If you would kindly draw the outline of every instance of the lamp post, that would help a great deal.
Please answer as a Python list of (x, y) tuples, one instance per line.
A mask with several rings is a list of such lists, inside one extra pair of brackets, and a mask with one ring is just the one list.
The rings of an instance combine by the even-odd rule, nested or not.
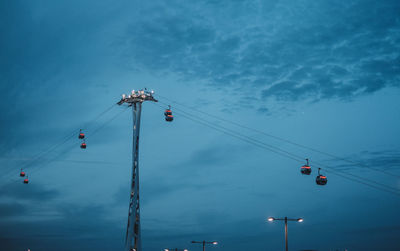
[(203, 246), (203, 251), (205, 251), (205, 245), (207, 244), (216, 245), (219, 243), (216, 241), (206, 241), (202, 240), (204, 241), (191, 241), (191, 243), (193, 243), (202, 244)]
[(283, 218), (279, 218), (269, 217), (268, 220), (270, 222), (272, 222), (276, 220), (283, 221), (285, 222), (285, 250), (288, 251), (288, 229), (287, 222), (290, 221), (303, 222), (303, 218), (292, 219), (286, 218), (288, 217)]

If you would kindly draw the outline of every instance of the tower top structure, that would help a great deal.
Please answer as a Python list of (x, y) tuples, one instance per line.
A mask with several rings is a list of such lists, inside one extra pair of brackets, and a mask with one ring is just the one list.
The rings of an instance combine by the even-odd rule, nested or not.
[(153, 90), (149, 91), (145, 88), (144, 90), (137, 90), (139, 91), (132, 90), (130, 95), (122, 94), (122, 99), (118, 102), (116, 103), (119, 105), (126, 103), (130, 106), (135, 103), (141, 102), (139, 103), (141, 103), (145, 101), (149, 101), (158, 102), (153, 96), (154, 92)]

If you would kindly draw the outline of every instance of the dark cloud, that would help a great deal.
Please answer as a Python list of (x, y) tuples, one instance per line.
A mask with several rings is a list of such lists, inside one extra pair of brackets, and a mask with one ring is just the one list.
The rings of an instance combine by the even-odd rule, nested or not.
[(45, 186), (34, 183), (27, 185), (23, 185), (19, 183), (12, 183), (2, 187), (0, 194), (0, 250), (26, 250), (27, 248), (43, 250), (69, 250), (72, 248), (75, 250), (86, 250), (95, 247), (99, 250), (112, 250), (112, 247), (123, 246), (123, 235), (124, 231), (121, 223), (115, 224), (114, 220), (110, 220), (108, 208), (95, 204), (91, 205), (81, 204), (75, 204), (60, 200), (61, 197), (59, 191), (47, 188)]
[(359, 229), (353, 230), (355, 229), (345, 231), (345, 233), (352, 234), (357, 233), (355, 234), (365, 235), (363, 234), (373, 235), (377, 233), (390, 233), (394, 234), (396, 233), (400, 233), (400, 226), (396, 225), (390, 225), (388, 226), (384, 226), (367, 228)]
[[(234, 160), (238, 153), (241, 152), (241, 148), (235, 146), (231, 146), (215, 144), (214, 146), (197, 150), (185, 160), (181, 162), (169, 167), (168, 170), (159, 170), (154, 174), (149, 177), (147, 177), (141, 181), (142, 186), (141, 191), (143, 195), (141, 197), (141, 204), (144, 205), (156, 201), (161, 198), (165, 198), (170, 195), (183, 190), (188, 191), (209, 190), (210, 188), (214, 189), (218, 186), (220, 188), (224, 186), (224, 182), (220, 182), (210, 181), (206, 183), (199, 183), (196, 176), (203, 175), (210, 175), (216, 167), (229, 163)], [(128, 205), (129, 198), (130, 184), (126, 183), (117, 190), (114, 196), (115, 203), (119, 205)], [(173, 173), (173, 177), (166, 179), (171, 173)], [(229, 147), (230, 151), (226, 151), (227, 147)], [(228, 162), (225, 158), (231, 159)]]
[[(400, 57), (399, 37), (400, 22), (398, 16), (400, 5), (398, 1), (354, 1), (350, 2), (264, 1), (257, 4), (250, 1), (219, 3), (210, 1), (193, 3), (174, 1), (167, 5), (153, 3), (150, 5), (142, 4), (139, 11), (141, 20), (135, 20), (129, 29), (125, 42), (127, 55), (135, 59), (130, 63), (156, 73), (175, 73), (185, 79), (196, 80), (204, 80), (214, 87), (223, 88), (230, 86), (241, 87), (252, 87), (259, 91), (261, 99), (276, 98), (281, 100), (318, 99), (350, 99), (356, 96), (372, 93), (387, 87), (399, 87)], [(158, 10), (151, 14), (150, 10), (154, 10), (156, 5)]]
[(22, 205), (24, 204), (16, 203), (2, 203), (4, 202), (0, 203), (0, 219), (2, 218), (6, 218), (14, 216), (19, 216), (24, 215), (25, 211), (26, 213), (26, 208)]
[(265, 107), (261, 107), (257, 110), (262, 113), (269, 114), (270, 112), (271, 111), (267, 108)]
[(0, 250), (25, 250), (30, 247), (33, 250), (85, 250), (95, 248), (98, 250), (111, 250), (119, 245), (122, 249), (124, 231), (121, 223), (110, 219), (108, 209), (97, 204), (92, 205), (74, 204), (66, 202), (60, 202), (60, 192), (48, 189), (40, 185), (34, 183), (27, 186), (20, 184), (12, 184), (1, 190), (0, 199)]
[(67, 204), (57, 206), (59, 214), (57, 218), (49, 220), (42, 220), (37, 218), (33, 221), (24, 221), (23, 215), (21, 215), (22, 220), (10, 222), (5, 221), (0, 223), (1, 227), (0, 234), (2, 237), (0, 238), (1, 250), (25, 250), (29, 248), (32, 250), (86, 250), (90, 249), (101, 250), (114, 250), (123, 248), (123, 229), (115, 226), (114, 222), (104, 219), (108, 216), (103, 207), (97, 206), (80, 206)]
[(390, 150), (385, 151), (365, 151), (354, 155), (348, 156), (342, 159), (343, 160), (337, 159), (333, 160), (336, 164), (336, 168), (339, 170), (349, 170), (353, 169), (366, 170), (376, 169), (382, 171), (389, 171), (393, 170), (400, 169), (400, 153), (396, 151)]
[(59, 193), (58, 191), (46, 188), (36, 183), (32, 183), (28, 185), (22, 185), (22, 180), (19, 182), (12, 182), (6, 183), (6, 187), (4, 185), (0, 191), (0, 198), (11, 198), (24, 201), (46, 201), (54, 199), (58, 197)]

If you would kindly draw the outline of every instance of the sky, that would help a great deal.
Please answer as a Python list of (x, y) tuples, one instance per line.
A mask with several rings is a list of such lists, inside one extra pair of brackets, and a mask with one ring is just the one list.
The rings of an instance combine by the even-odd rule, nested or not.
[[(143, 103), (140, 143), (140, 186), (142, 241), (144, 251), (162, 250), (166, 248), (187, 248), (194, 251), (202, 249), (190, 241), (216, 240), (219, 244), (206, 250), (282, 250), (284, 246), (284, 222), (266, 222), (267, 217), (305, 218), (303, 223), (289, 222), (289, 250), (359, 250), (400, 250), (400, 221), (398, 214), (400, 203), (400, 18), (400, 2), (392, 0), (307, 1), (303, 0), (225, 1), (133, 1), (45, 0), (29, 1), (0, 1), (0, 250), (123, 250), (128, 212), (132, 146), (132, 115), (129, 109), (115, 105), (121, 94), (144, 88), (154, 89), (158, 103)], [(318, 165), (329, 179), (326, 186), (316, 186), (315, 179)], [(77, 136), (80, 128), (86, 133), (87, 150), (80, 150)], [(300, 175), (300, 169), (308, 157), (313, 170), (310, 176)], [(163, 113), (169, 103), (172, 107), (174, 122), (165, 123)], [(31, 181), (26, 186), (18, 175), (22, 167)], [(277, 147), (290, 154), (276, 154)]]

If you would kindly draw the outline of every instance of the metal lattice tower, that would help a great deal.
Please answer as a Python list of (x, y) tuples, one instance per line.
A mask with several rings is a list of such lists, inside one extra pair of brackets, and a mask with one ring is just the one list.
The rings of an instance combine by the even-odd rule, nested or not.
[(153, 91), (142, 90), (136, 91), (136, 93), (133, 89), (131, 95), (127, 96), (124, 93), (121, 100), (116, 104), (121, 105), (125, 103), (132, 107), (133, 115), (133, 128), (132, 171), (131, 187), (129, 209), (127, 228), (126, 235), (125, 247), (125, 251), (141, 251), (141, 238), (140, 215), (139, 192), (139, 137), (140, 127), (141, 109), (143, 101), (149, 101), (158, 102), (153, 96)]

